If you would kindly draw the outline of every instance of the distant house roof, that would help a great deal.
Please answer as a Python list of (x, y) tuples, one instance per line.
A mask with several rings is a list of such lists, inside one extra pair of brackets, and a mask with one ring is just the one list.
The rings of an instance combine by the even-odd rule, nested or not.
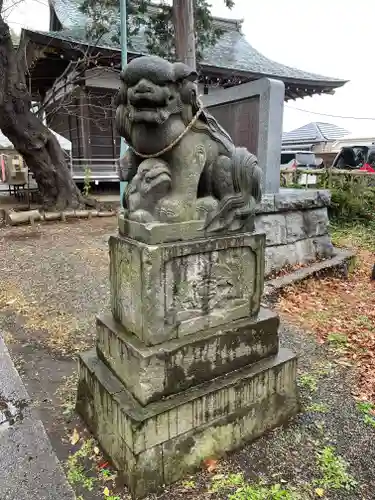
[(283, 145), (293, 144), (314, 143), (333, 141), (337, 140), (349, 134), (350, 132), (333, 124), (321, 122), (312, 122), (289, 132), (283, 133), (282, 140)]
[[(202, 63), (202, 67), (222, 69), (250, 79), (256, 79), (266, 76), (283, 80), (286, 85), (286, 94), (291, 98), (303, 97), (317, 93), (331, 93), (334, 89), (346, 84), (345, 80), (331, 78), (290, 67), (271, 60), (263, 55), (249, 44), (241, 32), (241, 21), (217, 18), (213, 22), (223, 29), (224, 33), (220, 38), (215, 46), (207, 49)], [(87, 44), (86, 28), (91, 20), (80, 10), (81, 0), (50, 0), (50, 4), (60, 25), (58, 31), (42, 32), (24, 30), (32, 38), (33, 33), (67, 42)], [(115, 51), (120, 51), (120, 45), (114, 42), (115, 35), (119, 32), (119, 11), (117, 7), (110, 10), (110, 15), (113, 20), (110, 31), (103, 36), (100, 40), (99, 46)], [(148, 54), (145, 32), (142, 28), (137, 35), (132, 37), (129, 55), (135, 55)], [(294, 87), (289, 93), (288, 82)]]

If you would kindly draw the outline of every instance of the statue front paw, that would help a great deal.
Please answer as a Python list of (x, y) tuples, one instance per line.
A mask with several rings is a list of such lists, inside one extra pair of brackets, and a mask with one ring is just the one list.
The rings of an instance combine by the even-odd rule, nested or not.
[(196, 200), (187, 200), (177, 195), (171, 195), (167, 196), (160, 201), (155, 212), (160, 222), (168, 223), (172, 223), (183, 222), (194, 220), (198, 220), (199, 218), (196, 207)]
[(211, 196), (201, 198), (197, 199), (196, 206), (197, 213), (199, 219), (206, 219), (206, 218), (209, 214), (213, 213), (217, 210), (218, 204), (218, 200), (217, 200)]
[(133, 212), (128, 212), (128, 219), (136, 222), (145, 223), (153, 222), (155, 221), (155, 217), (149, 212), (145, 210), (141, 209), (140, 209)]
[(181, 222), (184, 218), (184, 202), (180, 198), (171, 196), (167, 196), (159, 201), (155, 211), (156, 215), (160, 222), (166, 223)]
[(208, 215), (216, 211), (218, 206), (218, 201), (210, 196), (203, 198), (192, 200), (187, 200), (178, 196), (168, 196), (159, 201), (155, 214), (160, 222), (168, 223), (183, 222), (195, 220), (205, 220)]

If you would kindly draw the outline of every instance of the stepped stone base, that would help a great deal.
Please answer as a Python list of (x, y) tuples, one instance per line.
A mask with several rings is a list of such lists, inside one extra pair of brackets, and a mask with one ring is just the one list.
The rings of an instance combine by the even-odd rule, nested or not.
[(268, 309), (262, 308), (256, 318), (246, 318), (205, 330), (155, 346), (147, 346), (112, 318), (111, 314), (100, 315), (97, 319), (97, 352), (99, 357), (117, 376), (138, 401), (143, 405), (181, 391), (190, 387), (258, 361), (268, 356), (276, 354), (278, 350), (278, 333), (279, 319), (277, 315)]
[(202, 460), (211, 456), (218, 456), (260, 436), (267, 430), (280, 424), (298, 411), (298, 403), (296, 381), (296, 358), (291, 352), (281, 348), (278, 354), (174, 395), (143, 407), (99, 358), (95, 350), (82, 355), (79, 361), (79, 380), (77, 409), (123, 476), (133, 496), (139, 498), (177, 480), (201, 465)]
[[(201, 466), (203, 459), (221, 455), (250, 441), (283, 422), (298, 411), (296, 376), (296, 356), (286, 349), (279, 349), (279, 316), (260, 306), (263, 293), (266, 237), (263, 232), (250, 232), (208, 236), (202, 235), (202, 221), (172, 224), (142, 224), (122, 219), (120, 234), (109, 239), (110, 267), (111, 313), (98, 316), (96, 348), (80, 357), (77, 409), (126, 482), (134, 498), (141, 498), (183, 477)], [(269, 233), (278, 238), (279, 245), (304, 236), (299, 230), (290, 229), (293, 217), (287, 215), (275, 218), (279, 232), (272, 223)], [(304, 216), (309, 239), (315, 234), (309, 218)], [(299, 226), (302, 219), (298, 216), (295, 226)], [(260, 220), (267, 227), (267, 220)]]

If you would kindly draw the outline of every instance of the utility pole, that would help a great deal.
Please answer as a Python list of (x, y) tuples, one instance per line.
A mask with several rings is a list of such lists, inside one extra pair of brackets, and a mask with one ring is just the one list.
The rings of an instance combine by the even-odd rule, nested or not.
[(196, 68), (196, 57), (195, 36), (194, 13), (194, 0), (173, 0), (173, 21), (175, 32), (175, 43), (177, 60), (179, 60), (195, 70)]
[[(127, 12), (126, 0), (120, 0), (120, 16), (121, 44), (121, 65), (123, 71), (126, 68), (127, 64)], [(127, 149), (127, 145), (124, 138), (121, 136), (120, 149), (120, 158), (123, 157)], [(122, 201), (127, 182), (120, 181), (120, 205), (122, 208)]]

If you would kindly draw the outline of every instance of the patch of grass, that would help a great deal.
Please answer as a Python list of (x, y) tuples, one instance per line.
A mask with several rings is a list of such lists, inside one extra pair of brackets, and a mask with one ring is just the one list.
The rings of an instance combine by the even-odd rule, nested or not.
[(182, 485), (184, 489), (194, 489), (196, 487), (196, 483), (194, 481), (190, 480), (191, 481), (185, 481)]
[(313, 403), (308, 406), (305, 409), (306, 412), (325, 413), (327, 413), (329, 410), (328, 406), (322, 403)]
[(371, 331), (375, 331), (375, 326), (372, 319), (367, 315), (360, 315), (356, 318), (356, 322), (359, 327), (364, 327), (369, 330)]
[(107, 500), (121, 500), (121, 497), (117, 495), (113, 495), (109, 492), (108, 488), (105, 488), (103, 494), (104, 492), (104, 499)]
[(228, 496), (228, 500), (297, 500), (297, 498), (294, 494), (284, 488), (281, 485), (277, 484), (272, 486), (252, 485), (247, 485), (238, 489), (236, 492)]
[(103, 468), (98, 471), (98, 478), (103, 482), (112, 481), (112, 482), (116, 480), (117, 476), (117, 472), (109, 469)]
[(218, 475), (213, 478), (211, 488), (211, 492), (220, 493), (222, 498), (226, 498), (229, 500), (297, 500), (298, 497), (293, 493), (285, 489), (279, 484), (271, 485), (269, 486), (262, 483), (258, 484), (247, 484), (242, 473), (233, 474), (224, 475)]
[(323, 421), (315, 420), (313, 423), (315, 429), (319, 437), (319, 439), (323, 439), (327, 440), (325, 422)]
[(77, 386), (78, 382), (78, 374), (74, 374), (68, 377), (64, 377), (62, 384), (58, 388), (55, 393), (61, 401), (61, 406), (63, 410), (63, 415), (69, 419), (73, 414), (75, 409), (76, 399)]
[(70, 438), (70, 442), (74, 447), (80, 442), (82, 443), (81, 447), (69, 456), (66, 462), (65, 467), (67, 478), (70, 484), (79, 490), (85, 490), (98, 492), (102, 487), (102, 492), (105, 500), (122, 500), (122, 495), (118, 496), (116, 482), (118, 475), (117, 473), (104, 458), (97, 443), (93, 438), (85, 439), (78, 432), (75, 428)]
[(222, 474), (214, 476), (211, 486), (211, 492), (218, 492), (224, 489), (237, 487), (241, 487), (245, 484), (244, 477), (242, 473), (234, 473), (226, 475)]
[(331, 233), (332, 241), (335, 246), (340, 246), (356, 248), (361, 248), (373, 252), (375, 251), (375, 223), (373, 222), (367, 224), (359, 223), (344, 224), (342, 223), (331, 224)]
[(331, 311), (324, 311), (312, 310), (307, 312), (307, 316), (310, 321), (315, 322), (324, 322), (330, 319), (331, 315)]
[(336, 489), (334, 490), (342, 489), (349, 490), (353, 489), (357, 486), (357, 482), (354, 479), (348, 472), (348, 466), (342, 457), (335, 454), (335, 450), (332, 446), (323, 447), (323, 450), (317, 452), (317, 464), (322, 477), (314, 482), (316, 484), (325, 489)]
[(347, 347), (348, 343), (348, 339), (347, 335), (339, 333), (331, 333), (327, 336), (327, 340), (332, 347), (337, 348), (343, 348)]
[(67, 478), (70, 484), (73, 485), (80, 486), (85, 489), (89, 491), (93, 491), (97, 479), (86, 474), (90, 471), (87, 471), (84, 463), (84, 459), (90, 456), (93, 452), (94, 444), (93, 440), (89, 439), (84, 442), (80, 449), (73, 454), (69, 456), (66, 464), (67, 472)]
[(328, 361), (323, 361), (325, 362), (319, 362), (314, 364), (313, 367), (313, 373), (318, 377), (323, 377), (327, 376), (331, 374), (333, 370), (333, 365), (332, 363)]
[(318, 387), (317, 384), (317, 379), (315, 375), (311, 374), (304, 374), (299, 377), (298, 382), (300, 386), (312, 392), (316, 392)]
[(363, 419), (365, 423), (375, 428), (375, 406), (373, 403), (369, 402), (360, 402), (356, 405), (361, 414), (362, 413), (364, 418)]

